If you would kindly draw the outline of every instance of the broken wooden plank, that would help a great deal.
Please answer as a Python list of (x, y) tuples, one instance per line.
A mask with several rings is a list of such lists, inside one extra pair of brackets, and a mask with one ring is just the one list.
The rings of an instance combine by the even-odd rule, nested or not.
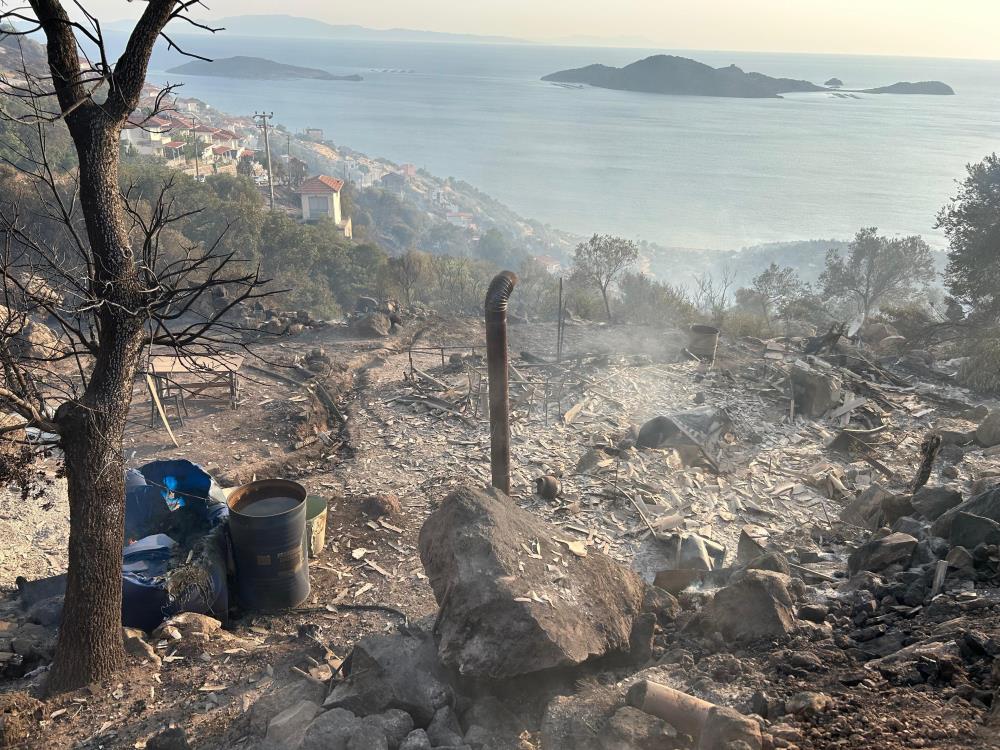
[(155, 383), (152, 375), (146, 373), (145, 379), (153, 402), (157, 412), (169, 436), (175, 447), (179, 447), (177, 440), (173, 433), (164, 409), (158, 395)]

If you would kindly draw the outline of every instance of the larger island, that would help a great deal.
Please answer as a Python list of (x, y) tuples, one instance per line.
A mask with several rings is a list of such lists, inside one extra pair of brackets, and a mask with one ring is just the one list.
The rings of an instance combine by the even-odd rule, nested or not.
[[(735, 65), (718, 68), (687, 58), (669, 55), (654, 55), (621, 68), (597, 64), (575, 69), (561, 71), (542, 77), (544, 81), (573, 84), (583, 84), (610, 89), (662, 94), (746, 98), (775, 98), (785, 93), (831, 91), (833, 87), (817, 85), (808, 81), (788, 78), (777, 78), (754, 72), (746, 72)], [(955, 94), (951, 88), (939, 81), (915, 83), (902, 83), (875, 89), (867, 89), (864, 93), (930, 94)]]
[(196, 60), (170, 69), (166, 72), (186, 75), (267, 80), (306, 79), (327, 80), (361, 81), (362, 77), (358, 75), (337, 76), (325, 70), (289, 65), (262, 58), (245, 56), (237, 56), (211, 61)]

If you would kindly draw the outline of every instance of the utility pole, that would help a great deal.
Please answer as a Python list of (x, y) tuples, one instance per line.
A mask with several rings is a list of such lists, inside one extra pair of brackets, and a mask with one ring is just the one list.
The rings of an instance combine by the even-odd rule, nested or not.
[(254, 120), (260, 119), (260, 123), (258, 127), (262, 128), (263, 132), (267, 164), (268, 184), (269, 190), (270, 210), (274, 212), (274, 194), (272, 173), (271, 156), (269, 145), (268, 128), (269, 128), (268, 121), (273, 118), (273, 112), (267, 113), (254, 113)]

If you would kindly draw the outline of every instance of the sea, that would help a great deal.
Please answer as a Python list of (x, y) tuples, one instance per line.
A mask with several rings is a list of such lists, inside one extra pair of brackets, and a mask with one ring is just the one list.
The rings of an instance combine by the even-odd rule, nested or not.
[[(234, 115), (266, 111), (289, 129), (322, 128), (326, 139), (368, 154), (419, 166), (438, 176), (463, 179), (525, 216), (576, 234), (611, 233), (672, 247), (730, 250), (770, 242), (851, 237), (861, 226), (876, 226), (886, 234), (921, 234), (935, 247), (944, 247), (944, 238), (934, 227), (936, 214), (955, 192), (967, 166), (996, 150), (1000, 133), (1000, 61), (778, 53), (564, 47), (556, 46), (371, 42), (236, 37), (224, 34), (174, 38), (182, 48), (214, 58), (248, 55), (363, 77), (363, 82), (299, 80), (262, 81), (176, 75), (165, 71), (187, 60), (161, 46), (154, 54), (149, 77), (158, 82), (183, 83), (180, 95), (196, 97)], [(849, 90), (907, 81), (941, 80), (955, 88), (957, 96), (791, 94), (779, 99), (738, 99), (658, 95), (556, 85), (539, 80), (548, 73), (595, 63), (620, 66), (656, 53), (680, 54), (718, 67), (735, 63), (745, 70), (818, 82), (837, 76)]]

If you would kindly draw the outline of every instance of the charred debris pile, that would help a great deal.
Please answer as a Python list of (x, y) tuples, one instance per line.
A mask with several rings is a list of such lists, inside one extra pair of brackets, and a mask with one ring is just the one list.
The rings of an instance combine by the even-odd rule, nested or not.
[[(251, 710), (257, 741), (301, 747), (476, 748), (683, 748), (960, 747), (989, 745), (995, 735), (994, 696), (1000, 681), (1000, 499), (998, 453), (1000, 418), (948, 383), (947, 372), (922, 352), (883, 356), (837, 335), (807, 340), (725, 342), (716, 363), (685, 356), (683, 341), (658, 361), (646, 354), (571, 356), (558, 362), (524, 352), (509, 367), (511, 494), (475, 488), (490, 479), (483, 464), (471, 463), (473, 479), (454, 488), (422, 525), (418, 552), (438, 605), (437, 615), (362, 639), (328, 682), (292, 681), (261, 699)], [(383, 401), (407, 426), (444, 432), (453, 454), (412, 458), (425, 472), (488, 447), (481, 426), (490, 404), (482, 348), (411, 351), (407, 379)]]
[[(493, 488), (500, 451), (488, 467), (489, 364), (484, 346), (413, 344), (402, 378), (370, 395), (405, 435), (435, 434), (437, 442), (409, 441), (406, 459), (379, 472), (465, 473), (423, 522), (418, 539), (419, 560), (438, 607), (429, 618), (401, 620), (388, 606), (384, 631), (366, 635), (341, 659), (313, 626), (303, 623), (294, 667), (260, 677), (258, 696), (230, 726), (227, 737), (239, 747), (321, 749), (512, 748), (668, 748), (987, 747), (997, 742), (1000, 669), (1000, 412), (977, 403), (928, 352), (891, 353), (835, 335), (766, 341), (723, 339), (716, 357), (691, 355), (686, 334), (660, 336), (659, 351), (598, 351), (602, 330), (582, 326), (567, 337), (591, 353), (532, 354), (533, 331), (512, 325), (514, 355), (509, 364), (509, 494)], [(261, 645), (229, 634), (210, 618), (181, 614), (152, 633), (128, 632), (129, 648), (157, 668), (166, 660), (260, 652)], [(31, 674), (50, 659), (54, 633), (44, 611), (11, 613), (0, 639), (0, 667)], [(169, 747), (184, 731), (174, 728), (148, 739), (146, 747)]]

